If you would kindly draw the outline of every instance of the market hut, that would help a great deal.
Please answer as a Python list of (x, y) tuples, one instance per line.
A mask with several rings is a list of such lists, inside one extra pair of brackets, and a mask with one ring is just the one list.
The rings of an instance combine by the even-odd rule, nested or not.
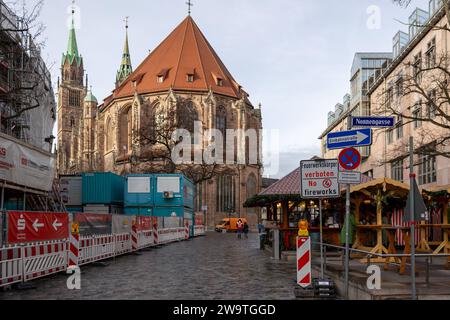
[[(388, 211), (392, 210), (392, 203), (397, 203), (397, 208), (403, 208), (406, 202), (408, 195), (409, 189), (408, 185), (398, 181), (386, 178), (377, 179), (355, 186), (351, 187), (351, 198), (355, 209), (356, 233), (355, 240), (353, 248), (362, 250), (377, 254), (388, 253), (388, 249), (383, 245), (383, 229), (391, 228), (393, 220), (391, 217), (387, 217)], [(375, 221), (369, 221), (362, 217), (361, 206), (364, 204), (372, 204), (375, 208)], [(370, 247), (363, 244), (362, 236), (365, 231), (376, 233), (376, 241), (374, 246)], [(385, 262), (385, 259), (375, 259), (372, 261)]]
[[(297, 168), (289, 174), (275, 183), (259, 194), (247, 200), (244, 207), (258, 207), (265, 208), (267, 214), (266, 221), (266, 226), (279, 228), (281, 235), (282, 243), (282, 251), (294, 251), (296, 246), (295, 239), (298, 233), (298, 221), (301, 219), (308, 219), (311, 236), (317, 240), (319, 239), (319, 205), (318, 200), (307, 200), (301, 198), (300, 168)], [(323, 199), (323, 223), (324, 241), (334, 244), (339, 244), (339, 236), (341, 228), (343, 204), (342, 199)]]

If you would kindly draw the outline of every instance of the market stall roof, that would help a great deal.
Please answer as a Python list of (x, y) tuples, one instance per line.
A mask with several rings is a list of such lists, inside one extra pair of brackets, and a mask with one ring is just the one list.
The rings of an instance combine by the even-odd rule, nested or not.
[(270, 186), (265, 190), (258, 195), (299, 195), (301, 192), (300, 172), (300, 168), (297, 168), (289, 174), (283, 178), (276, 182)]
[(409, 189), (409, 185), (398, 181), (387, 178), (378, 178), (380, 179), (375, 179), (362, 184), (351, 187), (351, 193), (360, 192), (365, 193), (363, 192), (368, 192), (372, 193), (382, 187), (384, 192), (392, 191), (397, 193), (398, 196), (407, 196)]
[(450, 185), (447, 185), (443, 186), (437, 186), (431, 187), (427, 189), (425, 189), (426, 192), (433, 193), (446, 192), (450, 194)]

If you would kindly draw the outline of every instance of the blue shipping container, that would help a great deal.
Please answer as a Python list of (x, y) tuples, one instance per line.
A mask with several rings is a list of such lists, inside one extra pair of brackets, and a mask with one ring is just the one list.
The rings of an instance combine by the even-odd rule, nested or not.
[(153, 181), (153, 195), (155, 207), (162, 207), (166, 206), (173, 207), (178, 207), (194, 208), (194, 192), (195, 192), (193, 183), (182, 174), (155, 174)]
[(152, 184), (153, 176), (148, 174), (147, 175), (143, 174), (139, 175), (138, 174), (134, 175), (130, 175), (126, 176), (125, 181), (124, 195), (125, 207), (151, 207), (154, 205), (153, 196), (153, 188)]
[(82, 179), (82, 195), (83, 205), (92, 204), (102, 204), (109, 205), (114, 204), (123, 205), (125, 179), (121, 176), (116, 175), (112, 173), (84, 173)]
[(132, 215), (149, 216), (153, 216), (153, 208), (147, 207), (127, 207), (124, 209), (125, 215)]

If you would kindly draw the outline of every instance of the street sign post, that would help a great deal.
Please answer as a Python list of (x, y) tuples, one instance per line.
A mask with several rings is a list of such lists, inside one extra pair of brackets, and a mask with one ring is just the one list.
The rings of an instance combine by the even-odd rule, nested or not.
[(342, 151), (339, 156), (339, 162), (342, 168), (349, 171), (355, 170), (360, 166), (361, 162), (361, 156), (359, 152), (359, 151), (354, 148), (347, 148)]
[(309, 161), (301, 161), (301, 189), (303, 198), (336, 198), (340, 196), (339, 183), (338, 184), (339, 164), (338, 160), (313, 160)]
[(324, 277), (324, 268), (323, 245), (323, 233), (322, 210), (322, 198), (338, 198), (340, 195), (340, 190), (338, 181), (339, 171), (339, 160), (310, 160), (310, 161), (301, 161), (301, 192), (303, 198), (319, 199), (319, 210), (320, 232), (320, 245), (321, 267), (321, 271), (320, 276), (322, 280)]
[(331, 150), (336, 149), (341, 149), (349, 147), (357, 147), (368, 146), (372, 145), (372, 129), (361, 129), (359, 130), (355, 130), (339, 132), (330, 133), (327, 137), (327, 148)]
[(378, 128), (391, 128), (395, 126), (395, 118), (393, 117), (353, 117), (352, 120), (352, 126), (355, 127), (359, 127)]

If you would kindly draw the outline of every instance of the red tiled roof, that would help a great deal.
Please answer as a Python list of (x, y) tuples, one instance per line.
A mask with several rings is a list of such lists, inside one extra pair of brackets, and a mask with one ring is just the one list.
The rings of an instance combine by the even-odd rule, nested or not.
[[(240, 87), (223, 63), (196, 24), (189, 15), (139, 66), (113, 93), (114, 99), (126, 97), (134, 95), (135, 89), (139, 93), (147, 93), (167, 91), (171, 88), (175, 90), (208, 92), (210, 89), (215, 93), (240, 99), (243, 95), (248, 96)], [(192, 82), (187, 81), (187, 75), (195, 75)], [(161, 84), (157, 80), (158, 76), (163, 76), (164, 80)], [(222, 79), (222, 86), (218, 85), (217, 78)], [(132, 86), (134, 81), (136, 85), (136, 89)]]
[[(297, 168), (292, 172), (272, 185), (258, 195), (301, 195), (301, 181), (300, 168)], [(365, 175), (362, 175), (362, 179), (361, 183), (366, 183), (373, 180), (373, 179)]]

